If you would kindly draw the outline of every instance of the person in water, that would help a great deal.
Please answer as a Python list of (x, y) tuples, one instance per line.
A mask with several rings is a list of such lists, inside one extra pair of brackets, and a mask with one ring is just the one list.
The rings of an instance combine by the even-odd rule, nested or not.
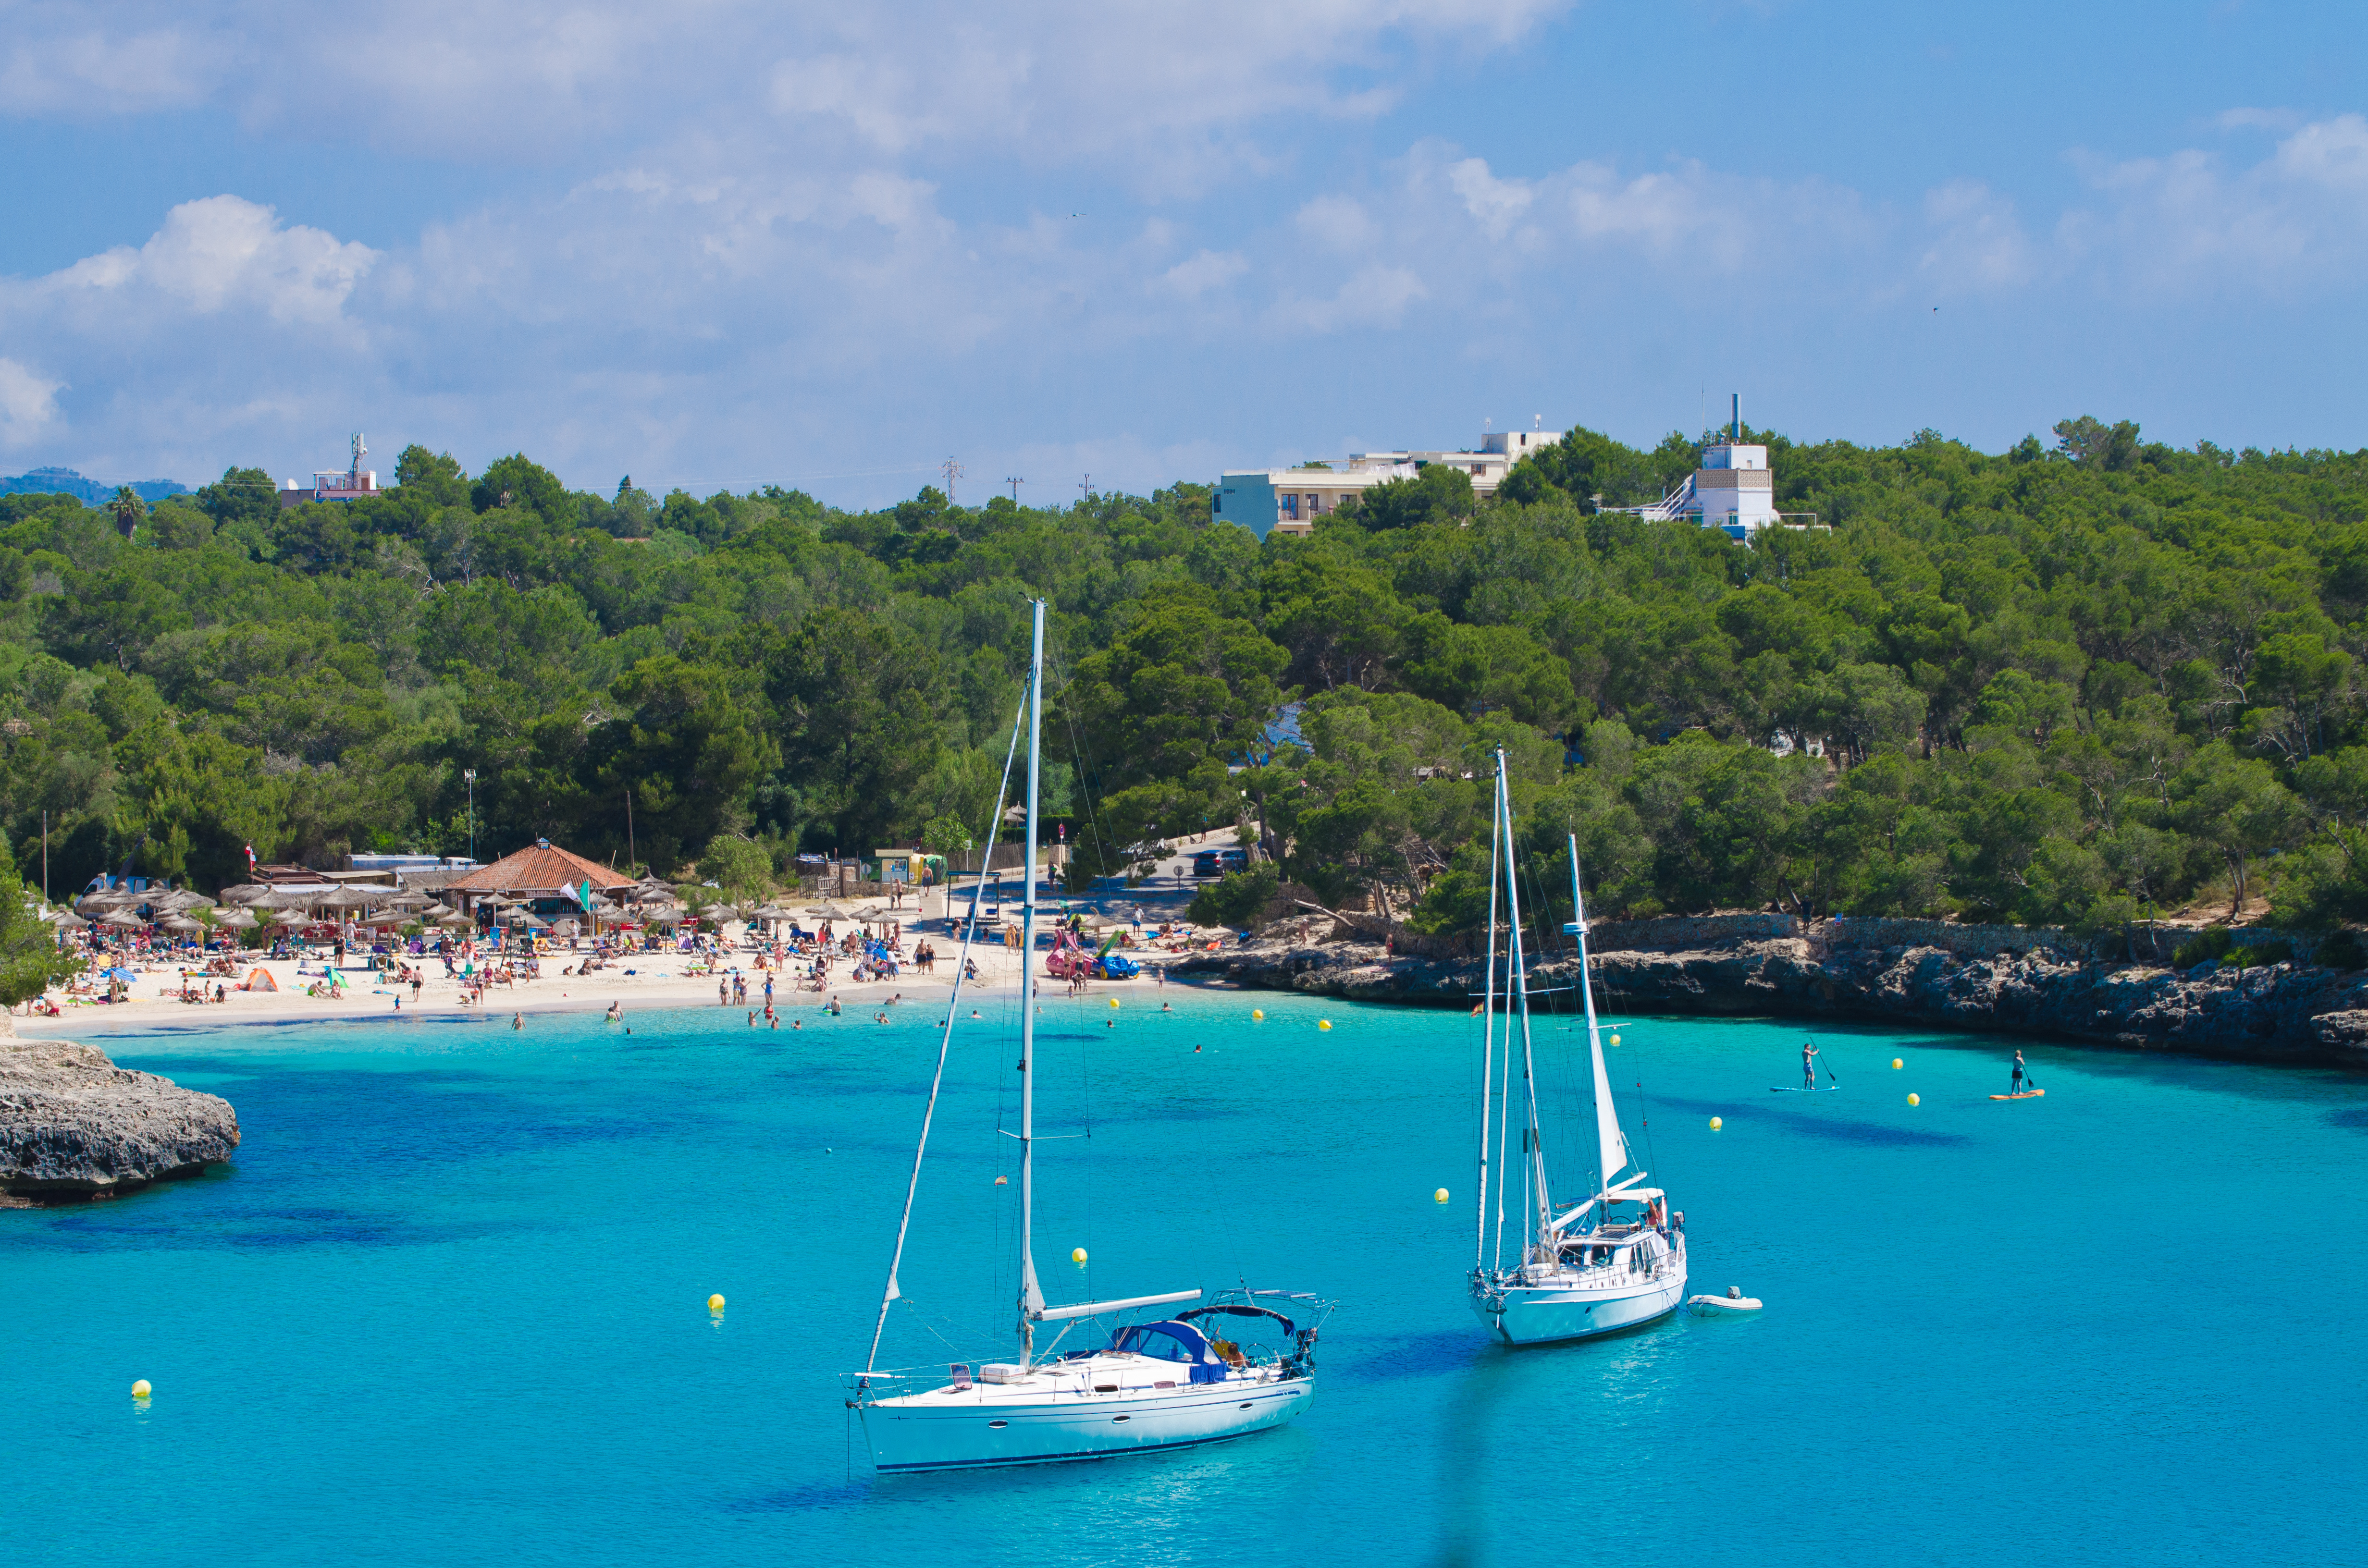
[(2022, 1053), (2019, 1049), (2015, 1051), (2011, 1069), (2010, 1094), (2022, 1094), (2027, 1078), (2026, 1066)]
[(1812, 1042), (1804, 1041), (1802, 1061), (1804, 1081), (1804, 1088), (1815, 1089), (1816, 1072), (1814, 1059), (1820, 1053)]

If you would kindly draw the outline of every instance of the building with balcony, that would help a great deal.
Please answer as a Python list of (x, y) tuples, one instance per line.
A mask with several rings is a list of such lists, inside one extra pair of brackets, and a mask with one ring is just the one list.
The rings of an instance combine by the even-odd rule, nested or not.
[(1413, 479), (1423, 467), (1442, 463), (1468, 472), (1475, 497), (1492, 496), (1514, 464), (1543, 447), (1560, 441), (1560, 432), (1531, 431), (1486, 434), (1479, 449), (1456, 451), (1407, 449), (1352, 454), (1343, 461), (1289, 468), (1224, 472), (1212, 502), (1215, 518), (1247, 527), (1262, 539), (1271, 532), (1305, 534), (1312, 531), (1315, 521), (1370, 489), (1394, 480)]
[(1690, 520), (1702, 527), (1720, 528), (1731, 538), (1746, 542), (1760, 529), (1782, 524), (1815, 525), (1814, 514), (1783, 514), (1777, 512), (1767, 446), (1740, 441), (1739, 393), (1735, 399), (1727, 439), (1703, 446), (1698, 469), (1660, 501), (1640, 507), (1622, 508), (1649, 520)]

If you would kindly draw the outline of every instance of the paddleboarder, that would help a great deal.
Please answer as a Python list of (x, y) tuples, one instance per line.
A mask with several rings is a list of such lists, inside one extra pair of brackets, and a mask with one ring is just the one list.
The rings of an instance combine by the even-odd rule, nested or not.
[(1803, 1048), (1803, 1069), (1804, 1081), (1804, 1089), (1814, 1090), (1816, 1086), (1815, 1078), (1816, 1074), (1815, 1059), (1819, 1053), (1812, 1042), (1804, 1041)]
[(2023, 1092), (2028, 1074), (2022, 1052), (2018, 1048), (2014, 1054), (2011, 1074), (2010, 1095), (2019, 1096)]

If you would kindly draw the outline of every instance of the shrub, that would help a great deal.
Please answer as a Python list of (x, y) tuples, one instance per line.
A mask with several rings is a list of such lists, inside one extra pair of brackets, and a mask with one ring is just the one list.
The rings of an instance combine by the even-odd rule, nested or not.
[(2312, 960), (2321, 967), (2350, 971), (2368, 967), (2368, 947), (2364, 947), (2358, 933), (2346, 928), (2339, 928), (2317, 943)]
[(1275, 895), (1280, 884), (1279, 869), (1271, 863), (1261, 861), (1243, 870), (1227, 873), (1216, 882), (1203, 885), (1196, 893), (1187, 911), (1187, 918), (1198, 925), (1247, 925), (1254, 922)]
[(2230, 931), (2224, 926), (2212, 926), (2203, 929), (2175, 950), (2172, 961), (2174, 968), (2185, 969), (2208, 961), (2226, 959), (2234, 945)]

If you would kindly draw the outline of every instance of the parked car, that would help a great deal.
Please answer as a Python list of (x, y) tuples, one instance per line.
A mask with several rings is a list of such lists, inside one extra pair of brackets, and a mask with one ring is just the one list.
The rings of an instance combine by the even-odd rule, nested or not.
[(1205, 850), (1194, 854), (1192, 865), (1192, 875), (1196, 878), (1216, 878), (1227, 872), (1247, 869), (1248, 860), (1247, 849), (1234, 847), (1219, 850)]

